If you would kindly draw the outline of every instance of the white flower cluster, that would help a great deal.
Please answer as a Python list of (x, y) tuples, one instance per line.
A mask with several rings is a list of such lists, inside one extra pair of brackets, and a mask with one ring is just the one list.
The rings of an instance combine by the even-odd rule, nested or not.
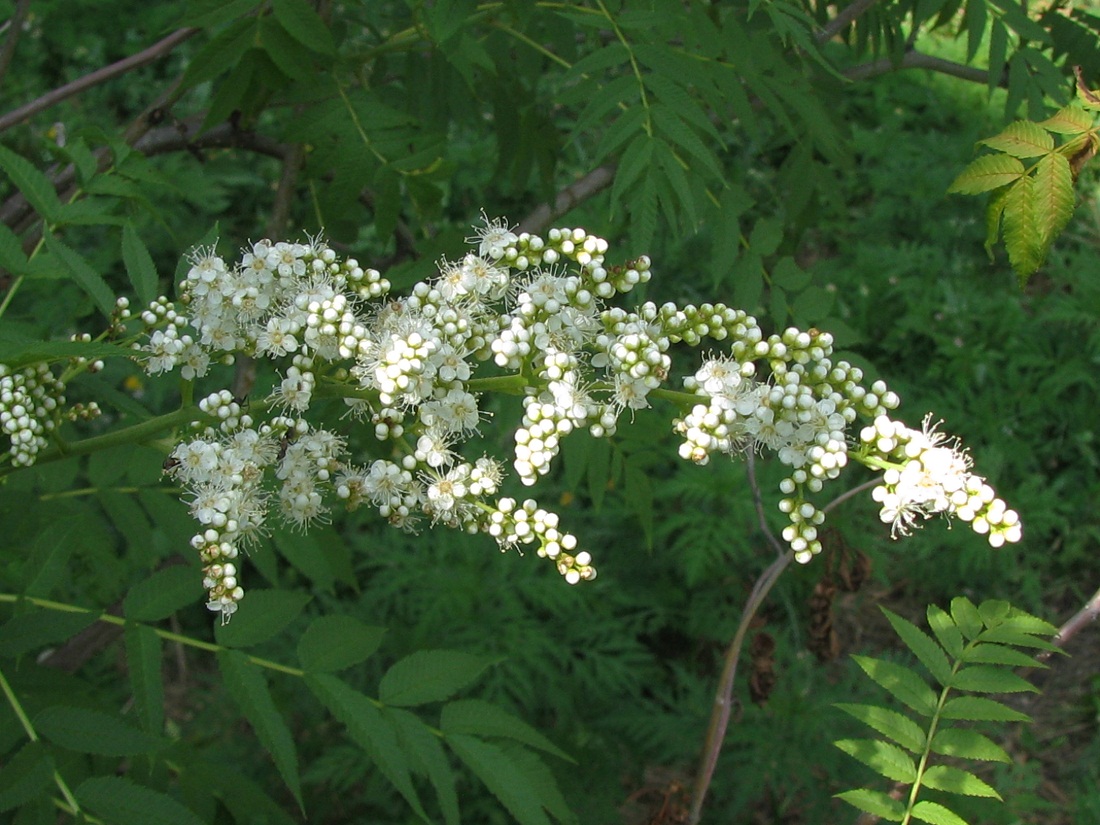
[(881, 505), (880, 520), (890, 524), (893, 536), (907, 535), (918, 521), (939, 514), (954, 516), (969, 524), (976, 533), (986, 536), (991, 546), (995, 548), (1021, 540), (1022, 530), (1018, 514), (1007, 506), (984, 479), (971, 473), (972, 459), (959, 445), (957, 440), (937, 431), (929, 415), (925, 419), (921, 430), (914, 430), (885, 416), (878, 417), (860, 432), (861, 442), (884, 463), (882, 483), (873, 490), (873, 499)]
[(47, 435), (55, 429), (57, 422), (54, 413), (65, 403), (64, 384), (57, 379), (46, 364), (41, 363), (17, 370), (0, 363), (0, 428), (10, 444), (9, 453), (13, 466), (32, 466), (39, 451), (48, 445)]
[[(84, 358), (72, 358), (70, 369), (59, 378), (46, 362), (39, 362), (17, 370), (0, 362), (0, 436), (8, 440), (8, 449), (0, 453), (0, 460), (7, 459), (14, 467), (28, 467), (34, 464), (40, 452), (48, 445), (50, 435), (64, 422), (97, 418), (102, 411), (96, 402), (80, 403), (66, 407), (66, 376), (85, 370), (93, 372), (102, 369), (103, 361), (90, 361)], [(91, 342), (91, 335), (72, 335), (72, 341)], [(125, 312), (125, 301), (121, 299), (116, 313), (121, 318)]]
[[(219, 426), (176, 449), (173, 472), (188, 488), (193, 514), (203, 527), (194, 542), (203, 556), (211, 608), (229, 617), (243, 593), (235, 561), (239, 542), (261, 531), (270, 496), (286, 520), (303, 527), (326, 516), (325, 492), (331, 490), (349, 507), (371, 505), (395, 526), (415, 530), (420, 520), (495, 537), (502, 549), (533, 543), (570, 583), (595, 577), (590, 557), (535, 501), (500, 497), (504, 471), (494, 458), (465, 459), (461, 449), (488, 416), (479, 406), (482, 392), (523, 394), (523, 417), (514, 437), (513, 467), (527, 486), (550, 471), (563, 439), (580, 427), (601, 438), (616, 434), (621, 415), (647, 408), (658, 395), (679, 405), (680, 456), (702, 465), (713, 455), (772, 450), (790, 471), (782, 482), (780, 508), (791, 522), (782, 533), (800, 562), (821, 551), (817, 533), (825, 515), (808, 498), (841, 473), (851, 457), (870, 463), (863, 454), (850, 454), (848, 430), (858, 417), (881, 420), (899, 401), (880, 381), (866, 389), (860, 369), (832, 358), (832, 338), (813, 329), (766, 336), (752, 316), (720, 304), (645, 304), (631, 312), (609, 302), (650, 279), (650, 264), (644, 256), (619, 266), (606, 263), (607, 242), (578, 228), (552, 229), (544, 239), (487, 219), (471, 240), (477, 252), (439, 265), (437, 277), (415, 284), (405, 299), (387, 299), (388, 281), (351, 259), (342, 263), (324, 243), (256, 243), (231, 267), (209, 249), (196, 252), (181, 291), (186, 318), (163, 298), (142, 314), (151, 334), (140, 350), (151, 373), (179, 367), (186, 379), (203, 375), (212, 361), (240, 352), (282, 361), (282, 372), (271, 395), (250, 411), (275, 416), (258, 426), (225, 394), (209, 399), (205, 411)], [(352, 419), (370, 421), (376, 444), (363, 468), (353, 464), (345, 439), (305, 421), (325, 413), (320, 401), (341, 397)], [(723, 347), (683, 381), (685, 392), (667, 389), (675, 344), (694, 346), (709, 340)], [(989, 504), (957, 503), (951, 511), (1011, 542), (1007, 519), (1015, 515)], [(903, 527), (912, 523), (915, 504), (897, 506)], [(261, 482), (268, 466), (276, 469), (267, 488)], [(898, 476), (891, 493), (908, 488)], [(916, 443), (910, 435), (890, 449)], [(936, 506), (922, 500), (920, 514)]]

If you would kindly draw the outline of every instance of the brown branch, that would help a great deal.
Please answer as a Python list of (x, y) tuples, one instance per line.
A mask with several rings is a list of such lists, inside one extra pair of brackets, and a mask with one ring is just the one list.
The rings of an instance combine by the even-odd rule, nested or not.
[(830, 40), (844, 28), (872, 7), (879, 0), (856, 0), (841, 11), (820, 30), (815, 37), (816, 42), (820, 45)]
[(17, 4), (13, 15), (7, 23), (9, 30), (8, 36), (0, 53), (0, 85), (5, 76), (15, 52), (16, 46), (29, 10), (30, 0), (20, 0)]
[[(913, 68), (930, 70), (973, 82), (985, 84), (990, 79), (988, 71), (909, 50), (898, 64), (889, 58), (885, 58), (854, 66), (842, 71), (842, 75), (851, 80), (866, 80), (896, 70)], [(1007, 84), (1007, 75), (1002, 75), (997, 84), (1003, 86)]]
[(723, 670), (715, 697), (700, 767), (693, 786), (691, 809), (688, 820), (689, 825), (696, 825), (700, 821), (702, 808), (718, 759), (728, 726), (732, 702), (732, 693), (741, 650), (749, 627), (763, 601), (782, 573), (793, 560), (793, 552), (788, 550), (785, 554), (777, 558), (762, 574), (754, 586), (743, 610), (741, 621), (725, 655)]
[(553, 204), (545, 203), (537, 207), (520, 222), (517, 231), (538, 234), (544, 230), (555, 220), (576, 206), (609, 186), (614, 179), (615, 165), (604, 165), (593, 170), (559, 192), (555, 198)]
[(180, 29), (139, 53), (94, 71), (65, 85), (50, 91), (35, 100), (0, 117), (0, 132), (22, 122), (59, 102), (120, 75), (150, 63), (174, 49), (177, 45), (200, 31), (194, 28)]
[[(1095, 622), (1100, 613), (1100, 590), (1098, 590), (1078, 612), (1060, 627), (1059, 631), (1052, 640), (1053, 644), (1062, 647), (1074, 636), (1086, 627)], [(1035, 658), (1040, 661), (1044, 661), (1050, 658), (1052, 654), (1048, 651), (1044, 651)]]
[[(793, 551), (787, 550), (782, 552), (762, 574), (755, 584), (744, 607), (741, 620), (725, 655), (723, 670), (715, 697), (700, 765), (693, 787), (691, 808), (688, 820), (689, 825), (698, 825), (706, 795), (714, 773), (728, 726), (733, 698), (732, 693), (741, 651), (750, 625), (764, 600), (782, 573), (794, 559)], [(825, 506), (822, 512), (828, 512), (855, 495), (878, 483), (876, 478), (840, 495)], [(773, 547), (780, 548), (780, 543), (767, 524), (762, 506), (757, 506), (760, 529)], [(756, 479), (751, 456), (749, 456), (748, 478), (755, 502), (760, 499), (760, 491)]]

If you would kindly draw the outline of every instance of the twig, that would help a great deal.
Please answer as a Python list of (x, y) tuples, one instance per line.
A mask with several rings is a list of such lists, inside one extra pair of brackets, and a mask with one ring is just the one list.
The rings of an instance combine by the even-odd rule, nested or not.
[(550, 223), (576, 206), (609, 186), (614, 179), (615, 165), (605, 165), (596, 168), (559, 192), (555, 198), (553, 204), (545, 203), (537, 207), (520, 222), (518, 232), (540, 233), (548, 227)]
[(200, 31), (195, 28), (184, 28), (176, 31), (141, 52), (94, 71), (65, 85), (50, 91), (35, 100), (0, 117), (0, 132), (22, 122), (61, 101), (127, 72), (145, 65), (168, 53), (179, 44)]
[[(888, 57), (847, 68), (840, 73), (845, 77), (852, 80), (866, 80), (899, 69), (917, 68), (930, 70), (977, 83), (987, 83), (989, 79), (989, 71), (924, 54), (914, 50), (904, 54), (900, 62), (896, 63)], [(997, 84), (1003, 87), (1007, 82), (1007, 78), (1003, 73)]]
[[(1097, 590), (1084, 606), (1072, 617), (1062, 625), (1052, 640), (1053, 644), (1062, 647), (1074, 636), (1083, 629), (1095, 621), (1100, 614), (1100, 590)], [(1045, 651), (1036, 656), (1036, 660), (1043, 661), (1049, 659), (1052, 655), (1050, 651)]]
[(818, 32), (815, 39), (818, 44), (822, 44), (830, 40), (848, 25), (874, 5), (879, 0), (856, 0), (841, 11)]
[(752, 498), (757, 515), (759, 527), (766, 539), (776, 552), (777, 556), (781, 556), (787, 551), (768, 527), (761, 491), (755, 475), (755, 454), (750, 450), (746, 455), (746, 473), (748, 477)]
[[(699, 770), (693, 786), (692, 803), (688, 821), (689, 825), (698, 825), (706, 795), (711, 782), (728, 726), (732, 702), (732, 693), (741, 651), (749, 628), (764, 600), (782, 573), (793, 560), (794, 556), (791, 550), (782, 551), (780, 543), (768, 526), (763, 509), (759, 486), (756, 481), (753, 460), (748, 456), (748, 476), (759, 519), (759, 526), (769, 543), (781, 552), (757, 580), (746, 602), (739, 625), (725, 655), (724, 664), (709, 723)], [(822, 508), (824, 512), (828, 512), (854, 496), (878, 483), (878, 479), (872, 479), (838, 496)]]
[(719, 756), (729, 722), (733, 688), (741, 651), (747, 631), (761, 604), (781, 574), (793, 560), (793, 551), (788, 551), (773, 562), (763, 573), (756, 583), (746, 603), (739, 626), (726, 652), (723, 670), (713, 706), (701, 763), (693, 788), (691, 809), (688, 820), (689, 825), (696, 825), (700, 820), (702, 808)]
[(0, 85), (2, 83), (14, 54), (30, 4), (30, 0), (20, 0), (17, 4), (13, 15), (7, 22), (9, 33), (0, 52)]

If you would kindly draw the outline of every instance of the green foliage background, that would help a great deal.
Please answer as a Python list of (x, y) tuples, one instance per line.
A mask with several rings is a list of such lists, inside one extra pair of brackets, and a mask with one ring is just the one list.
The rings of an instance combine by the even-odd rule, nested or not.
[[(993, 552), (967, 532), (933, 525), (900, 545), (890, 542), (870, 500), (855, 498), (832, 516), (842, 540), (874, 563), (862, 592), (837, 599), (832, 616), (843, 651), (903, 657), (875, 603), (913, 617), (960, 594), (1006, 599), (1057, 624), (1086, 600), (1096, 584), (1096, 436), (1100, 218), (1095, 177), (1086, 165), (1075, 185), (1082, 208), (1022, 292), (1003, 253), (988, 259), (980, 206), (945, 193), (983, 140), (1017, 116), (1041, 120), (1073, 97), (1072, 64), (1100, 84), (1099, 16), (1057, 3), (1038, 17), (1009, 0), (856, 3), (850, 25), (836, 27), (837, 7), (813, 2), (345, 2), (73, 3), (31, 3), (1, 89), (7, 111), (188, 27), (199, 30), (152, 61), (5, 126), (0, 167), (1, 362), (30, 358), (39, 342), (102, 326), (103, 294), (171, 294), (182, 254), (194, 244), (324, 231), (335, 247), (383, 269), (398, 288), (430, 274), (440, 255), (457, 255), (480, 209), (537, 230), (579, 224), (655, 261), (655, 278), (640, 300), (727, 301), (770, 321), (832, 331), (854, 362), (889, 381), (914, 417), (932, 409), (966, 444), (1026, 524), (1023, 544)], [(0, 489), (0, 590), (128, 617), (127, 631), (75, 665), (38, 657), (91, 625), (93, 616), (4, 603), (0, 669), (45, 742), (28, 743), (10, 702), (0, 703), (0, 813), (21, 823), (56, 822), (54, 768), (102, 821), (125, 821), (118, 804), (157, 805), (166, 822), (397, 822), (451, 819), (446, 769), (434, 770), (422, 734), (479, 701), (474, 743), (452, 781), (462, 822), (640, 821), (681, 805), (696, 764), (723, 655), (750, 587), (769, 559), (742, 465), (681, 466), (662, 411), (644, 411), (608, 445), (575, 435), (541, 495), (601, 558), (600, 579), (570, 590), (529, 559), (496, 553), (486, 541), (434, 531), (413, 538), (354, 515), (307, 537), (280, 533), (248, 559), (250, 596), (230, 628), (213, 631), (187, 544), (193, 525), (160, 474), (170, 438), (10, 473)], [(814, 823), (851, 817), (834, 793), (877, 780), (830, 744), (859, 730), (833, 703), (877, 699), (845, 658), (819, 663), (808, 650), (814, 589), (826, 574), (823, 558), (782, 578), (764, 614), (779, 681), (765, 705), (751, 704), (745, 686), (705, 809), (708, 821)], [(1084, 822), (1096, 817), (1096, 685), (1068, 673), (1031, 733), (1012, 732), (1014, 761), (984, 778), (1019, 790), (1002, 807), (964, 798), (957, 810), (979, 822)], [(73, 441), (174, 409), (180, 388), (146, 378), (124, 358), (71, 386), (70, 399), (100, 401), (110, 415), (64, 434)], [(470, 658), (435, 662), (453, 681), (396, 723), (406, 738), (388, 751), (367, 722), (411, 655), (452, 650)], [(543, 798), (509, 798), (507, 769), (526, 782), (553, 771)], [(336, 684), (321, 636), (349, 655)], [(257, 668), (232, 648), (311, 675)], [(225, 647), (217, 654), (177, 644), (166, 632)], [(511, 434), (486, 428), (486, 439), (506, 448)], [(761, 488), (774, 489), (775, 471), (759, 466)], [(1069, 799), (1054, 810), (1042, 782)], [(1039, 761), (1052, 740), (1066, 759)], [(25, 5), (0, 1), (0, 19)], [(396, 754), (421, 753), (403, 769)], [(485, 718), (507, 712), (502, 729)]]

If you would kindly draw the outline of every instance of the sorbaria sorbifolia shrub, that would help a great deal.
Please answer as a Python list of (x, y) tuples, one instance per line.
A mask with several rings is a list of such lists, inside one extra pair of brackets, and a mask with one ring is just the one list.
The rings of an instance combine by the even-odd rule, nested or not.
[[(866, 387), (861, 370), (834, 357), (829, 333), (791, 328), (768, 336), (748, 313), (720, 304), (621, 307), (615, 302), (654, 274), (648, 257), (614, 263), (606, 241), (577, 228), (552, 229), (545, 238), (512, 232), (503, 220), (485, 220), (470, 240), (474, 250), (457, 261), (440, 261), (436, 277), (395, 298), (381, 273), (340, 257), (321, 240), (254, 243), (231, 265), (210, 248), (195, 249), (177, 301), (161, 298), (139, 315), (145, 329), (133, 344), (150, 374), (178, 369), (185, 380), (202, 379), (212, 363), (242, 354), (274, 363), (281, 376), (269, 397), (245, 404), (223, 389), (204, 397), (190, 435), (177, 445), (164, 466), (185, 489), (185, 500), (199, 526), (191, 544), (202, 558), (209, 608), (228, 620), (245, 596), (239, 551), (263, 533), (270, 513), (302, 528), (324, 519), (332, 506), (371, 506), (399, 530), (437, 524), (493, 537), (502, 550), (531, 544), (572, 585), (596, 577), (592, 555), (553, 513), (532, 500), (502, 495), (506, 464), (500, 457), (470, 454), (465, 444), (478, 428), (511, 426), (484, 413), (480, 399), (492, 392), (522, 395), (524, 412), (515, 433), (511, 467), (525, 486), (547, 473), (564, 437), (580, 427), (604, 438), (658, 398), (672, 405), (682, 458), (704, 465), (714, 456), (771, 451), (787, 469), (777, 506), (789, 521), (782, 534), (798, 562), (807, 562), (822, 548), (818, 536), (824, 515), (814, 498), (853, 462), (883, 474), (872, 495), (895, 537), (936, 513), (961, 518), (995, 547), (1021, 538), (1019, 518), (971, 468), (971, 457), (928, 419), (916, 430), (890, 417), (900, 401), (880, 380)], [(63, 384), (46, 372), (4, 370), (0, 405), (14, 460), (28, 463), (52, 416), (63, 410)], [(373, 462), (350, 453), (345, 439), (311, 418), (315, 399), (336, 397), (383, 445)], [(676, 344), (702, 349), (701, 361), (673, 365)]]

